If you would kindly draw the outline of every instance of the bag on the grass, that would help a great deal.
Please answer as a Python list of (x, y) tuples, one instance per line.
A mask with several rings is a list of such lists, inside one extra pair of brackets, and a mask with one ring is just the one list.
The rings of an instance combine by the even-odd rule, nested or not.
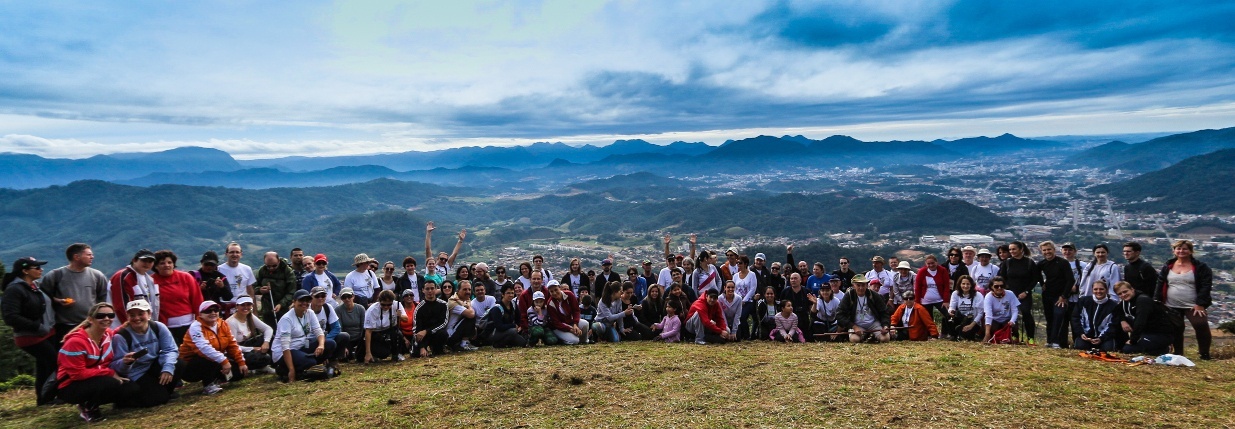
[(1153, 364), (1162, 364), (1172, 366), (1178, 366), (1193, 367), (1196, 365), (1190, 360), (1183, 356), (1172, 354), (1166, 354), (1159, 356), (1153, 360)]
[(1008, 344), (1012, 342), (1012, 324), (1005, 324), (1003, 327), (993, 332), (991, 339), (991, 343), (996, 344)]

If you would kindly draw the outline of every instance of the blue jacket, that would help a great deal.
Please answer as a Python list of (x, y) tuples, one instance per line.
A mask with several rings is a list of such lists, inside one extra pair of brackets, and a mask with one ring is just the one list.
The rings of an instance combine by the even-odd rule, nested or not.
[[(109, 366), (120, 376), (135, 381), (145, 375), (148, 370), (157, 364), (161, 368), (161, 372), (175, 374), (179, 352), (179, 348), (174, 342), (171, 332), (164, 324), (156, 321), (150, 321), (148, 330), (144, 342), (129, 326), (117, 331), (113, 337), (111, 343), (115, 358)], [(128, 353), (143, 349), (149, 350), (147, 354), (135, 361), (130, 366), (125, 364), (122, 357)], [(137, 342), (142, 344), (130, 344), (124, 333), (126, 331)]]
[[(314, 272), (306, 273), (300, 288), (306, 291), (311, 291), (312, 288), (318, 286), (318, 282)], [(337, 296), (341, 290), (341, 283), (337, 277), (328, 269), (324, 272), (330, 279), (333, 284), (332, 287), (332, 296)]]

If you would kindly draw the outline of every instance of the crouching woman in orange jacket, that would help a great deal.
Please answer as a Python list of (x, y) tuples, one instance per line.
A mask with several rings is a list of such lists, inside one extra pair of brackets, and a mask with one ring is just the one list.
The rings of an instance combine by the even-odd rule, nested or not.
[(937, 326), (933, 320), (932, 315), (923, 305), (916, 302), (914, 291), (910, 290), (903, 293), (904, 302), (896, 309), (891, 318), (891, 324), (896, 330), (896, 340), (923, 341), (933, 338), (937, 338), (939, 334)]
[(178, 370), (183, 380), (192, 382), (201, 381), (204, 395), (212, 395), (221, 391), (220, 383), (243, 378), (249, 372), (242, 352), (231, 333), (229, 325), (220, 321), (220, 307), (218, 303), (208, 300), (199, 305), (199, 316), (190, 326), (180, 347)]

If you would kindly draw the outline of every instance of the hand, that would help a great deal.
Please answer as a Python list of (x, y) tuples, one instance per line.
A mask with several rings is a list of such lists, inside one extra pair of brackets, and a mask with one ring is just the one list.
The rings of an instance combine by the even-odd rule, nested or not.
[(622, 312), (626, 313), (628, 316), (633, 314), (633, 308), (628, 308)]
[(866, 331), (865, 330), (864, 328), (855, 325), (852, 330), (853, 330), (853, 333), (860, 335), (864, 335)]
[(279, 304), (274, 307), (274, 312), (277, 313), (281, 311), (281, 304)]
[(324, 346), (319, 346), (315, 349), (314, 354), (314, 356), (321, 356), (324, 352)]
[(249, 371), (247, 365), (240, 365), (239, 370), (240, 374), (243, 376), (247, 376)]
[(622, 330), (623, 334), (628, 334), (632, 332), (634, 330), (631, 328), (625, 328)]
[(430, 221), (429, 221), (426, 226), (426, 233), (430, 233), (434, 231), (435, 229), (434, 222)]
[(1198, 305), (1194, 305), (1193, 311), (1193, 315), (1196, 316), (1201, 317), (1205, 317), (1206, 315), (1206, 310), (1202, 307)]
[(270, 345), (267, 341), (267, 343), (263, 343), (258, 349), (259, 352), (264, 353), (269, 353), (270, 349)]
[(950, 302), (945, 301), (941, 303), (943, 308), (945, 310), (949, 308), (950, 304)]
[(461, 243), (465, 238), (467, 234), (466, 229), (461, 229), (461, 230), (458, 234), (458, 239)]
[(217, 278), (214, 280), (215, 286), (216, 288), (220, 288), (224, 287), (224, 282), (223, 278), (219, 277), (221, 278)]
[(165, 372), (160, 374), (159, 383), (161, 385), (167, 385), (173, 381), (173, 374)]
[(220, 371), (225, 377), (229, 374), (231, 373), (232, 366), (229, 360), (225, 360), (221, 365), (221, 367)]
[(258, 294), (269, 294), (270, 290), (270, 286), (269, 285), (265, 285), (261, 287), (260, 286)]
[(972, 325), (967, 325), (962, 328), (962, 331), (967, 333), (971, 331), (972, 330), (974, 326), (971, 324)]
[(129, 382), (130, 380), (126, 378), (118, 376), (120, 375), (114, 374), (113, 374), (113, 378), (117, 380), (121, 383), (123, 384)]
[(667, 232), (666, 232), (663, 237), (663, 242), (667, 245), (671, 243), (671, 237), (669, 233)]
[(989, 335), (984, 335), (984, 337), (982, 343), (985, 344), (989, 344), (992, 338), (991, 335), (987, 334)]
[(1067, 299), (1066, 298), (1061, 296), (1057, 301), (1055, 305), (1057, 307), (1062, 308), (1066, 307), (1067, 303)]
[(792, 254), (794, 249), (794, 246), (795, 245), (791, 244), (787, 246), (787, 252), (788, 254)]
[(808, 296), (808, 300), (813, 304), (817, 303), (818, 299), (813, 293), (806, 295)]
[(1131, 333), (1133, 329), (1131, 325), (1126, 321), (1121, 321), (1121, 326), (1124, 332)]
[(1018, 299), (1022, 300), (1026, 298), (1027, 294), (1027, 292), (1023, 292), (1017, 295)]
[(364, 362), (367, 363), (372, 363), (376, 361), (371, 352), (366, 352), (366, 356)]
[(692, 233), (689, 238), (689, 243), (693, 245), (695, 245), (697, 242), (697, 234)]
[(287, 378), (288, 376), (288, 383), (296, 382), (295, 381), (295, 372), (295, 370), (288, 371)]
[[(414, 336), (417, 342), (422, 342), (427, 334), (427, 331), (421, 331), (415, 332)], [(522, 328), (519, 329), (522, 330)]]
[(127, 365), (131, 365), (135, 362), (136, 358), (135, 356), (136, 352), (132, 352), (125, 354), (122, 359), (123, 363)]

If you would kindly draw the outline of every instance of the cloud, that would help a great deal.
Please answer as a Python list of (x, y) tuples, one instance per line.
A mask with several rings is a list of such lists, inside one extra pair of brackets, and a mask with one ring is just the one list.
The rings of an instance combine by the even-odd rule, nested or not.
[[(287, 5), (174, 3), (125, 8), (31, 2), (13, 7), (0, 20), (0, 68), (0, 134), (42, 136), (64, 144), (83, 144), (81, 152), (131, 150), (136, 144), (160, 148), (173, 141), (231, 146), (247, 157), (259, 149), (339, 141), (400, 147), (438, 147), (466, 142), (571, 141), (635, 135), (671, 135), (759, 129), (831, 129), (868, 124), (943, 121), (959, 125), (1022, 117), (1092, 115), (1116, 119), (1120, 113), (1161, 109), (1203, 109), (1235, 100), (1234, 6), (1222, 3), (902, 1), (682, 3), (648, 2), (351, 2)], [(328, 143), (305, 152), (337, 150)]]

